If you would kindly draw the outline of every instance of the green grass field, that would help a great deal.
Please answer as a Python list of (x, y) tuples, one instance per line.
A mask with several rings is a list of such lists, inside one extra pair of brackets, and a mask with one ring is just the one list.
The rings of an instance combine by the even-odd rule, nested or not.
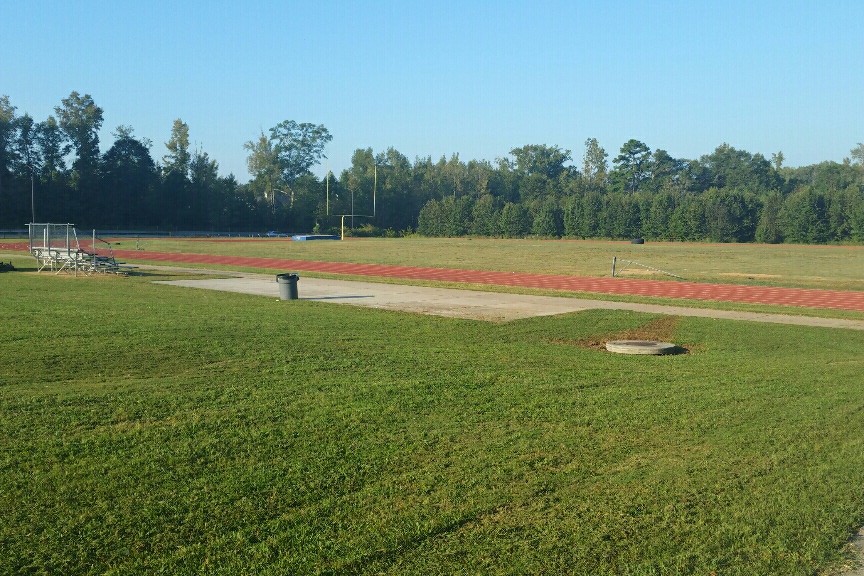
[[(331, 261), (557, 274), (587, 276), (610, 276), (613, 257), (633, 261), (695, 281), (851, 290), (864, 290), (864, 246), (827, 246), (650, 242), (640, 246), (620, 241), (532, 240), (513, 240), (469, 238), (449, 239), (414, 238), (392, 239), (365, 238), (342, 241), (293, 242), (289, 239), (207, 240), (144, 239), (139, 242), (145, 250)], [(668, 278), (634, 265), (623, 270), (623, 276)], [(121, 239), (119, 248), (134, 249), (136, 240)]]
[[(742, 574), (817, 574), (842, 562), (847, 538), (864, 520), (864, 396), (861, 392), (864, 333), (858, 332), (599, 311), (496, 324), (415, 315), (152, 285), (153, 276), (75, 278), (71, 276), (14, 272), (0, 274), (0, 518), (0, 574)], [(640, 330), (686, 346), (690, 353), (665, 357), (618, 356), (588, 344)]]

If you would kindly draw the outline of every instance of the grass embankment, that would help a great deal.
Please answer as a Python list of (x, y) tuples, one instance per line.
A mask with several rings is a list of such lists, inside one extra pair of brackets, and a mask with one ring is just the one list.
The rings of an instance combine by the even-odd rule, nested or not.
[[(293, 242), (289, 239), (184, 240), (166, 239), (148, 239), (140, 241), (145, 250), (276, 258), (505, 271), (582, 276), (610, 276), (613, 256), (621, 260), (618, 269), (622, 276), (667, 279), (674, 278), (623, 262), (628, 260), (678, 275), (689, 281), (847, 290), (864, 290), (864, 246), (826, 246), (649, 242), (643, 245), (633, 245), (624, 241), (565, 240), (441, 239), (425, 238), (371, 239), (336, 241)], [(134, 248), (135, 240), (120, 240), (121, 247)]]
[[(2, 276), (0, 351), (0, 573), (150, 573), (262, 574), (313, 573), (810, 574), (837, 559), (852, 529), (864, 519), (864, 396), (860, 393), (864, 333), (687, 318), (661, 321), (644, 314), (598, 311), (500, 325), (152, 285), (147, 277), (81, 277), (13, 272)], [(665, 357), (614, 356), (589, 345), (622, 334), (661, 336), (689, 348), (690, 354)]]

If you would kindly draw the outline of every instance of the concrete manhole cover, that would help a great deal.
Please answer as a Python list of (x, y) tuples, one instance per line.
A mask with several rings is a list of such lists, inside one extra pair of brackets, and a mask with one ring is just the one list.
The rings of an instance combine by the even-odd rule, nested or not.
[(675, 344), (664, 342), (636, 340), (619, 340), (615, 341), (610, 341), (606, 343), (606, 349), (611, 352), (626, 354), (660, 355), (673, 353), (678, 349)]

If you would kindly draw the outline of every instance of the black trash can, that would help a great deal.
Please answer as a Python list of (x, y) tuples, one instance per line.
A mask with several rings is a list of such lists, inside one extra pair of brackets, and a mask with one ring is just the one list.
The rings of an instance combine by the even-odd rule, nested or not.
[(279, 287), (280, 300), (294, 300), (298, 299), (298, 288), (297, 283), (299, 279), (299, 275), (292, 273), (283, 273), (276, 276)]

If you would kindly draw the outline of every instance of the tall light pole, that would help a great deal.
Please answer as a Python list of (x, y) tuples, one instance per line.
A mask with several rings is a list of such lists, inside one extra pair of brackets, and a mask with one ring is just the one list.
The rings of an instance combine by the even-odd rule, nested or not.
[(35, 223), (35, 199), (34, 201), (35, 180), (33, 172), (31, 167), (31, 223)]

